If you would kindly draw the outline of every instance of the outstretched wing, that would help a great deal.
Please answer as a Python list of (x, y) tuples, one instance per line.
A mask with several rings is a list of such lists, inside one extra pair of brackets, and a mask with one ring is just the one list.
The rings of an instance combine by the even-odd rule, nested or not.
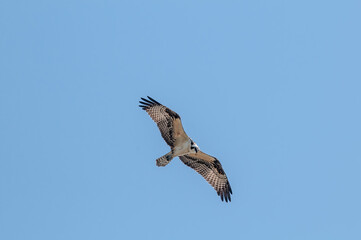
[(148, 96), (148, 99), (140, 98), (144, 101), (138, 101), (143, 105), (139, 105), (142, 109), (146, 111), (157, 125), (160, 131), (163, 138), (170, 147), (174, 147), (177, 140), (184, 140), (189, 138), (184, 131), (182, 125), (179, 115), (175, 112), (161, 104), (155, 100)]
[(192, 168), (204, 177), (211, 186), (216, 190), (218, 195), (220, 196), (222, 201), (225, 200), (226, 202), (231, 201), (232, 190), (225, 173), (220, 162), (216, 158), (206, 154), (198, 150), (198, 153), (194, 154), (190, 154), (184, 155), (179, 157), (183, 163)]

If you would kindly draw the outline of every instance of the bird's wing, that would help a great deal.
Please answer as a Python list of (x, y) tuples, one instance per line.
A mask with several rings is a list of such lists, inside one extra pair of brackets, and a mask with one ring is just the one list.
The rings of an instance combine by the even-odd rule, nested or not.
[(225, 200), (226, 202), (231, 201), (232, 190), (226, 175), (220, 163), (216, 158), (199, 151), (195, 154), (190, 154), (184, 155), (179, 157), (183, 163), (192, 168), (204, 177), (209, 184), (216, 190), (218, 195), (220, 196), (222, 201)]
[(179, 115), (175, 112), (148, 96), (148, 99), (140, 98), (144, 101), (138, 101), (141, 103), (140, 107), (148, 113), (153, 120), (157, 125), (160, 131), (163, 138), (169, 146), (173, 148), (177, 141), (185, 141), (188, 137), (185, 132), (182, 125), (181, 120)]

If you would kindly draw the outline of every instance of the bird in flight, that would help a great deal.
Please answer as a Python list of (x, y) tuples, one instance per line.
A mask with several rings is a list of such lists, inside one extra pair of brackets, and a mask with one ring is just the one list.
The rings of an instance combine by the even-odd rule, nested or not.
[(188, 137), (183, 128), (181, 121), (180, 116), (175, 112), (148, 96), (148, 99), (142, 98), (141, 99), (139, 107), (146, 111), (157, 125), (164, 140), (170, 146), (171, 151), (160, 158), (156, 159), (156, 165), (160, 167), (164, 167), (175, 157), (179, 157), (182, 162), (196, 171), (216, 190), (222, 201), (225, 200), (226, 202), (231, 201), (232, 190), (226, 175), (218, 159), (201, 151), (197, 145), (192, 139)]

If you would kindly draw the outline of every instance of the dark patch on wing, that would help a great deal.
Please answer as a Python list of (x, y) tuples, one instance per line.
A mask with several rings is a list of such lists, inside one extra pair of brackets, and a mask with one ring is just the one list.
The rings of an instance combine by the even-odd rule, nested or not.
[(180, 120), (180, 116), (175, 112), (168, 108), (165, 110), (172, 118), (176, 119), (179, 118)]
[(223, 174), (225, 174), (224, 170), (223, 170), (221, 165), (219, 161), (217, 161), (219, 160), (215, 158), (215, 162), (214, 160), (213, 165), (215, 167), (218, 172), (218, 173)]

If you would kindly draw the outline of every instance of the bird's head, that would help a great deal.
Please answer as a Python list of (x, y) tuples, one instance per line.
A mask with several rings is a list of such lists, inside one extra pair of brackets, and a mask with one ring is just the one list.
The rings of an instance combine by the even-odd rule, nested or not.
[(200, 152), (200, 150), (197, 144), (191, 139), (190, 138), (191, 143), (191, 147), (190, 148), (193, 154), (194, 153), (198, 153), (199, 150)]

